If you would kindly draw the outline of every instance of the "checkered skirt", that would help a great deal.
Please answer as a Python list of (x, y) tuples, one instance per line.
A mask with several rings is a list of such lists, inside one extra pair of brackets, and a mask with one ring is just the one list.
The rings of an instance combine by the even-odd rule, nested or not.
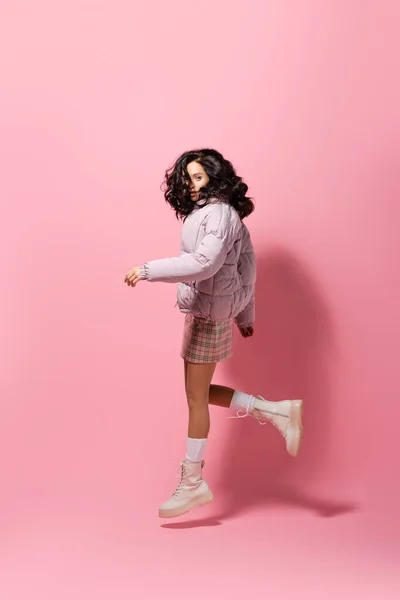
[(213, 321), (188, 314), (185, 318), (183, 342), (182, 346), (181, 357), (189, 362), (201, 364), (208, 363), (218, 363), (231, 357), (233, 352), (233, 322), (230, 318), (220, 321)]

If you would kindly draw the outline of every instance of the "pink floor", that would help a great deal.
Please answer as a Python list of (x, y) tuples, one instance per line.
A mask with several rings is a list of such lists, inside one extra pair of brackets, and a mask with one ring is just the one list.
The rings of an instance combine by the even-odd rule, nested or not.
[(165, 599), (243, 597), (300, 598), (348, 598), (352, 597), (396, 599), (400, 598), (400, 532), (397, 508), (389, 504), (386, 511), (346, 503), (290, 493), (286, 490), (258, 506), (240, 505), (236, 514), (220, 499), (184, 518), (171, 522), (160, 522), (152, 507), (141, 503), (139, 508), (120, 498), (90, 506), (90, 498), (85, 509), (81, 500), (80, 508), (53, 506), (20, 510), (14, 504), (14, 509), (2, 514), (0, 599), (7, 600), (93, 598), (100, 599), (161, 598)]

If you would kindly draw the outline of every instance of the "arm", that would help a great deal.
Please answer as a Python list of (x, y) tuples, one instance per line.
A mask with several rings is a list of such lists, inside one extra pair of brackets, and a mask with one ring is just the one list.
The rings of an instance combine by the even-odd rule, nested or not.
[(210, 278), (220, 269), (224, 262), (226, 257), (226, 248), (223, 240), (212, 233), (206, 235), (196, 252), (183, 254), (182, 256), (157, 260), (145, 263), (141, 268), (141, 278), (153, 282), (162, 282), (175, 283), (185, 281), (199, 281)]
[(229, 213), (222, 205), (216, 205), (214, 209), (208, 216), (205, 225), (205, 236), (195, 252), (183, 254), (179, 257), (161, 259), (145, 263), (140, 269), (141, 278), (153, 282), (161, 282), (174, 283), (190, 281), (201, 281), (212, 277), (223, 265), (229, 250)]

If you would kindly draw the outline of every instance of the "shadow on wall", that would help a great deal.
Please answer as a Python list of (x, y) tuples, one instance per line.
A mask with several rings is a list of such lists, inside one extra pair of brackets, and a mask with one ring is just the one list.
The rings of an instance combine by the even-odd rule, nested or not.
[(302, 491), (323, 472), (328, 461), (331, 433), (329, 428), (332, 398), (330, 392), (330, 368), (334, 345), (333, 327), (327, 306), (304, 265), (284, 250), (275, 250), (258, 257), (258, 272), (255, 335), (251, 340), (237, 340), (234, 357), (222, 367), (229, 376), (230, 385), (236, 389), (274, 400), (289, 398), (303, 398), (305, 405), (304, 423), (305, 433), (301, 450), (297, 460), (287, 455), (283, 438), (271, 424), (261, 426), (252, 418), (229, 420), (226, 426), (230, 429), (227, 446), (223, 453), (219, 478), (216, 484), (223, 499), (223, 508), (220, 517), (230, 517), (258, 506), (278, 503), (300, 506), (326, 516), (331, 516), (354, 509), (351, 505), (327, 502), (310, 497)]

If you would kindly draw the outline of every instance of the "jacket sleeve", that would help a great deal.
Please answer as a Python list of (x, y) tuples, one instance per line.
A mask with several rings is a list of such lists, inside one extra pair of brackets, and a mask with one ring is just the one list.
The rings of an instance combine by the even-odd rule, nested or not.
[(253, 291), (248, 304), (246, 306), (237, 316), (235, 320), (236, 325), (240, 328), (252, 327), (254, 325), (255, 317), (255, 287), (253, 287)]
[(212, 277), (224, 264), (229, 249), (229, 213), (224, 206), (219, 204), (208, 214), (205, 224), (205, 236), (194, 253), (185, 253), (178, 257), (162, 259), (148, 262), (141, 267), (142, 278), (151, 282), (161, 282), (174, 283), (205, 280)]

